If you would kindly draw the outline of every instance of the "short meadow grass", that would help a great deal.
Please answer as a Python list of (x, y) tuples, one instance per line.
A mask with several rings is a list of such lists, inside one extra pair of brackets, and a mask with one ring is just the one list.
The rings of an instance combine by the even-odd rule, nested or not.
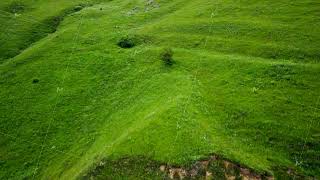
[[(213, 1), (205, 0), (111, 0), (52, 0), (42, 1), (20, 0), (1, 0), (0, 8), (0, 179), (70, 179), (85, 178), (94, 173), (94, 177), (117, 179), (125, 177), (136, 178), (162, 178), (164, 174), (158, 173), (161, 163), (176, 166), (187, 166), (213, 153), (261, 173), (267, 172), (279, 179), (286, 177), (320, 177), (320, 126), (319, 122), (320, 72), (320, 22), (319, 18), (320, 4), (318, 0), (258, 0), (242, 1), (220, 0)], [(103, 162), (111, 162), (115, 165), (100, 165)], [(171, 52), (163, 54), (165, 48), (171, 48)], [(168, 58), (174, 62), (166, 66)], [(129, 158), (123, 163), (123, 158)]]

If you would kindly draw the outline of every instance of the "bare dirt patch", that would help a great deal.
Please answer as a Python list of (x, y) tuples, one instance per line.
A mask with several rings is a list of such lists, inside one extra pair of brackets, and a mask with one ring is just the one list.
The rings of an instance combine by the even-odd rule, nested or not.
[(99, 162), (90, 170), (85, 174), (80, 177), (80, 179), (102, 179), (123, 178), (136, 178), (149, 179), (147, 178), (156, 179), (214, 179), (237, 180), (241, 179), (246, 180), (273, 180), (274, 178), (270, 173), (264, 172), (257, 172), (251, 169), (228, 160), (216, 155), (211, 155), (204, 159), (192, 162), (191, 164), (184, 166), (179, 166), (158, 162), (142, 156), (138, 157), (130, 157), (112, 160), (105, 159)]
[(291, 168), (281, 167), (275, 167), (272, 174), (269, 172), (259, 172), (243, 165), (239, 164), (215, 154), (213, 154), (206, 158), (195, 161), (185, 166), (181, 166), (159, 162), (143, 156), (130, 157), (126, 157), (119, 159), (104, 159), (98, 162), (84, 174), (83, 173), (79, 179), (153, 179), (204, 179), (208, 180), (212, 179), (227, 180), (266, 180), (283, 179), (310, 180), (314, 178), (301, 175), (295, 170)]
[(267, 173), (258, 173), (251, 169), (237, 164), (230, 161), (222, 158), (216, 155), (213, 155), (204, 160), (200, 160), (195, 162), (189, 167), (184, 168), (182, 167), (175, 167), (168, 165), (161, 165), (160, 168), (161, 171), (167, 174), (170, 179), (183, 179), (187, 178), (196, 179), (200, 178), (201, 179), (220, 179), (233, 180), (237, 179), (252, 180), (261, 180), (263, 179), (272, 180), (275, 178)]

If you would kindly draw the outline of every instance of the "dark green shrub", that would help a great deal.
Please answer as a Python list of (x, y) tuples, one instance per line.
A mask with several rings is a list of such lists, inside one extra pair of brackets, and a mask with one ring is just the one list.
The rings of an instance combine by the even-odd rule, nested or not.
[(127, 37), (120, 39), (120, 41), (118, 42), (118, 46), (122, 48), (131, 48), (135, 46), (135, 43), (133, 39), (129, 37)]
[(217, 160), (217, 161), (210, 162), (209, 166), (208, 168), (210, 172), (214, 172), (214, 174), (213, 174), (216, 180), (217, 179), (225, 179), (225, 170), (223, 162), (221, 160)]
[(36, 84), (37, 83), (39, 82), (39, 79), (33, 79), (32, 83)]
[(151, 42), (151, 37), (149, 36), (138, 34), (132, 34), (122, 37), (119, 41), (118, 39), (117, 45), (122, 48), (131, 48), (135, 46), (137, 46), (141, 44), (147, 44)]
[(170, 48), (166, 48), (162, 51), (161, 56), (161, 58), (165, 64), (170, 65), (173, 63), (173, 50)]

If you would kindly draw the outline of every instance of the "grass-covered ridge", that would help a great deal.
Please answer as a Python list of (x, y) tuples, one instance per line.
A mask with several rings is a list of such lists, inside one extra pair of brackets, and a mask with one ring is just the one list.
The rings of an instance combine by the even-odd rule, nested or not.
[[(315, 0), (292, 1), (286, 0), (260, 0), (242, 1), (220, 0), (215, 1), (201, 0), (154, 0), (73, 1), (63, 0), (53, 1), (2, 0), (0, 4), (0, 172), (0, 179), (20, 179), (24, 178), (47, 179), (73, 179), (85, 174), (103, 159), (144, 156), (148, 159), (182, 166), (214, 153), (259, 171), (268, 171), (279, 177), (276, 166), (293, 169), (303, 175), (319, 177), (320, 131), (319, 119), (320, 59), (320, 21), (319, 17), (320, 3)], [(169, 66), (163, 63), (160, 56), (164, 48), (173, 48), (173, 64)], [(54, 31), (46, 31), (48, 20), (61, 14), (65, 16)], [(134, 47), (122, 48), (117, 45), (125, 38), (133, 39)], [(79, 11), (63, 14), (82, 4), (89, 5)], [(34, 39), (33, 34), (46, 33)]]

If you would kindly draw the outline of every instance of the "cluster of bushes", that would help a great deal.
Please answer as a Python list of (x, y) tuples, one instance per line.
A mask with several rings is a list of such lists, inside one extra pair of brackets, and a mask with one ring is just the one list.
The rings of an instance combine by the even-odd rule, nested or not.
[[(146, 43), (144, 42), (148, 41), (148, 38), (143, 38), (139, 36), (131, 36), (127, 35), (119, 40), (117, 44), (119, 47), (127, 49), (130, 48), (132, 48), (137, 45), (143, 42)], [(161, 51), (160, 56), (161, 60), (167, 65), (172, 65), (173, 63), (173, 55), (174, 53), (172, 49), (170, 48), (165, 48)]]

